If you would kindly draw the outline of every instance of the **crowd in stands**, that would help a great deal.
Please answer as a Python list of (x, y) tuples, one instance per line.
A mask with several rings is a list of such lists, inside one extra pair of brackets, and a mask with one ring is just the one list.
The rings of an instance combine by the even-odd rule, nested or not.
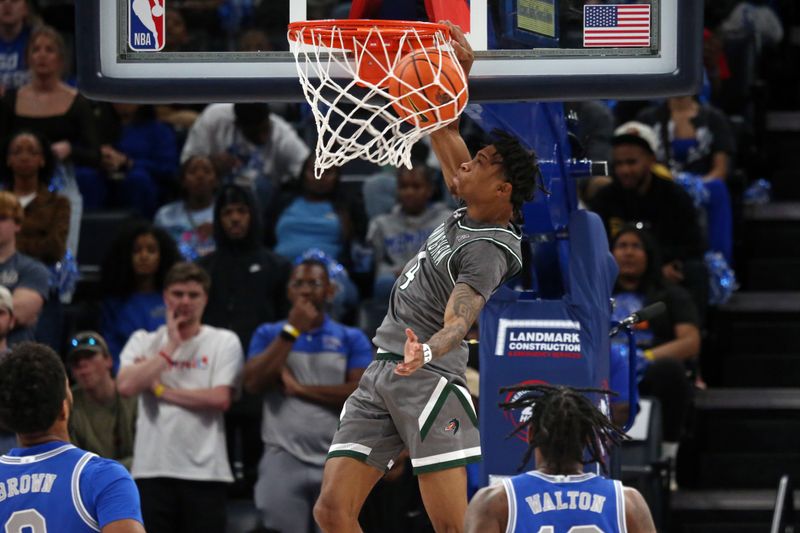
[[(72, 35), (55, 29), (57, 9), (34, 10), (33, 0), (0, 0), (0, 245), (0, 354), (17, 341), (37, 339), (62, 353), (75, 385), (72, 435), (77, 445), (123, 462), (138, 482), (148, 531), (201, 531), (186, 524), (223, 524), (227, 484), (237, 481), (237, 493), (254, 497), (266, 527), (281, 531), (310, 531), (310, 509), (321, 478), (321, 467), (342, 403), (373, 356), (370, 340), (400, 269), (453, 207), (436, 164), (423, 144), (415, 148), (412, 169), (375, 169), (372, 177), (347, 175), (347, 168), (331, 169), (315, 180), (309, 140), (313, 135), (301, 105), (213, 103), (207, 106), (159, 106), (89, 101), (69, 81)], [(586, 102), (566, 104), (568, 123), (590, 158), (609, 161), (609, 177), (594, 177), (582, 187), (582, 203), (602, 216), (621, 273), (616, 288), (617, 318), (657, 300), (667, 303), (666, 315), (638, 330), (640, 393), (658, 397), (664, 406), (664, 439), (677, 445), (691, 406), (693, 387), (703, 386), (699, 356), (709, 305), (709, 274), (704, 256), (717, 250), (732, 264), (731, 185), (743, 168), (729, 116), (751, 117), (753, 109), (729, 97), (733, 65), (722, 44), (729, 33), (741, 31), (747, 8), (758, 10), (754, 31), (760, 53), (779, 42), (780, 20), (761, 2), (730, 2), (729, 10), (706, 33), (707, 86), (703, 93), (650, 102)], [(286, 47), (281, 1), (190, 2), (174, 0), (166, 14), (169, 50), (278, 50)], [(99, 275), (98, 314), (80, 331), (65, 329), (64, 308), (80, 302), (79, 249), (82, 215), (111, 208), (134, 215), (115, 235)], [(342, 7), (334, 1), (309, 2), (322, 16)], [(386, 484), (407, 478), (402, 460)], [(390, 531), (393, 525), (377, 524), (366, 531)], [(9, 448), (8, 435), (0, 432), (0, 449)], [(282, 476), (279, 492), (267, 477)], [(287, 507), (307, 510), (290, 515), (280, 511)]]

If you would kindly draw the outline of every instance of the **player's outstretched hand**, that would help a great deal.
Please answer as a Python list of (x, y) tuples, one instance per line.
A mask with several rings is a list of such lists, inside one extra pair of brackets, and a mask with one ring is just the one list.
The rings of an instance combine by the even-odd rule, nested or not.
[(474, 53), (461, 28), (451, 22), (443, 19), (440, 23), (446, 25), (450, 29), (451, 37), (451, 42), (455, 53), (464, 71), (466, 77), (468, 77), (474, 60)]
[(396, 365), (395, 373), (402, 376), (408, 376), (424, 365), (424, 357), (422, 345), (419, 341), (416, 335), (409, 327), (405, 330), (407, 337), (404, 348), (404, 361)]

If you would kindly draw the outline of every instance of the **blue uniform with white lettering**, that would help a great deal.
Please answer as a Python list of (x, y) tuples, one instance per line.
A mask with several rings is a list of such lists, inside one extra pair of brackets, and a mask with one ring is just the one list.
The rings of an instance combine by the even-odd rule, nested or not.
[(564, 476), (548, 475), (535, 470), (511, 478), (503, 479), (509, 506), (507, 533), (626, 533), (623, 486), (619, 481), (607, 479), (590, 473)]
[(115, 461), (101, 458), (65, 442), (54, 441), (32, 447), (12, 449), (8, 454), (0, 457), (0, 530), (9, 533), (37, 533), (58, 531), (72, 533), (99, 532), (106, 524), (129, 518), (142, 522), (138, 491), (127, 470)]

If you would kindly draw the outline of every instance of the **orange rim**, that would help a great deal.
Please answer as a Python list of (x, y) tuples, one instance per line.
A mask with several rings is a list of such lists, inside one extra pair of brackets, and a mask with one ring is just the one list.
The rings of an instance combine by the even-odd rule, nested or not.
[[(378, 30), (384, 40), (387, 50), (395, 50), (399, 40), (411, 30), (415, 30), (417, 35), (421, 38), (419, 43), (407, 41), (407, 45), (417, 48), (424, 48), (432, 45), (437, 33), (442, 32), (446, 39), (450, 39), (450, 30), (446, 25), (437, 23), (413, 21), (406, 21), (367, 19), (329, 19), (325, 20), (300, 21), (289, 23), (288, 28), (289, 39), (295, 41), (300, 37), (305, 44), (319, 44), (320, 37), (329, 42), (338, 34), (363, 43), (374, 29)], [(345, 40), (342, 44), (351, 50), (351, 41)]]

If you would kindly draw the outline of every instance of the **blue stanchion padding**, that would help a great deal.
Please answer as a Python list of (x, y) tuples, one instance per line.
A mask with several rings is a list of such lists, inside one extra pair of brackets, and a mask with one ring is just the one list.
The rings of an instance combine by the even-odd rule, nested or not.
[(709, 249), (722, 253), (729, 265), (733, 265), (733, 219), (730, 195), (726, 184), (721, 180), (713, 180), (703, 183), (709, 194), (709, 200), (706, 209), (708, 225)]
[(566, 226), (568, 259), (563, 270), (566, 290), (563, 298), (531, 300), (519, 297), (523, 294), (504, 287), (488, 302), (480, 317), (480, 362), (481, 366), (480, 423), (483, 458), (481, 473), (482, 484), (486, 484), (490, 475), (513, 475), (527, 446), (524, 433), (506, 440), (507, 435), (530, 414), (524, 411), (509, 413), (498, 408), (498, 402), (512, 399), (498, 394), (500, 387), (527, 382), (540, 382), (581, 387), (608, 387), (609, 373), (609, 342), (608, 333), (611, 316), (610, 298), (618, 269), (608, 249), (608, 243), (602, 222), (595, 213), (579, 210), (572, 213)]
[(465, 112), (478, 123), (485, 132), (500, 129), (516, 136), (526, 148), (534, 150), (537, 155), (542, 175), (540, 185), (543, 190), (537, 190), (534, 200), (523, 205), (524, 231), (533, 245), (536, 260), (532, 266), (535, 292), (543, 298), (560, 298), (566, 291), (564, 273), (567, 258), (566, 243), (559, 235), (563, 233), (571, 214), (578, 207), (576, 182), (571, 176), (571, 154), (567, 134), (567, 127), (561, 103), (541, 103), (520, 102), (500, 104), (470, 104)]

